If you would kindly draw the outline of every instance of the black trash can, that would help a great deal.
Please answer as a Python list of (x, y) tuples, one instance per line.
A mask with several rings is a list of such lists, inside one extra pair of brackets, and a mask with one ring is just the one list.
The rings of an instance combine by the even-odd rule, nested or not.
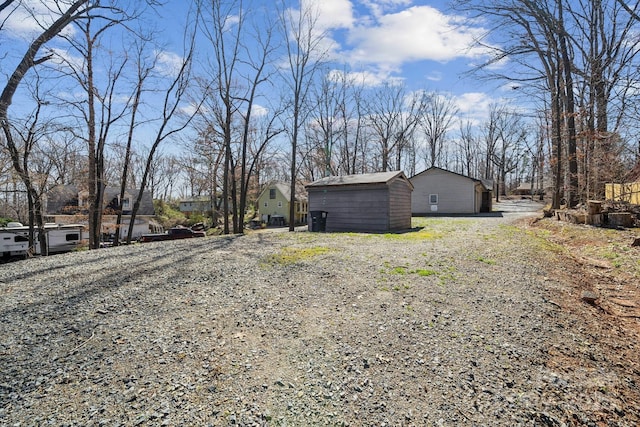
[(315, 232), (322, 232), (326, 231), (326, 220), (328, 212), (324, 211), (310, 211), (311, 218), (310, 231)]

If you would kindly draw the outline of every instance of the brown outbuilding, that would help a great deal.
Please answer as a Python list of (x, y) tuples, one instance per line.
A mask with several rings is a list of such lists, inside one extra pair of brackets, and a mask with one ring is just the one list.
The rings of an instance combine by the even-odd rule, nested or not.
[(402, 171), (374, 173), (326, 177), (307, 185), (309, 214), (309, 230), (314, 231), (343, 232), (382, 232), (406, 230), (411, 228), (411, 193), (414, 187)]

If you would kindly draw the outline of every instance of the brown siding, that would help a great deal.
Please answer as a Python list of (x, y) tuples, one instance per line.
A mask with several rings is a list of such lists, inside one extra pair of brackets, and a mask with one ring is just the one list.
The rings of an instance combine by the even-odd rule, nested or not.
[(390, 196), (389, 204), (390, 208), (389, 223), (389, 230), (405, 230), (411, 228), (411, 191), (410, 184), (404, 179), (397, 178), (391, 181), (389, 194)]
[(411, 228), (411, 185), (406, 179), (397, 178), (386, 184), (353, 185), (343, 186), (309, 187), (309, 212), (320, 210), (328, 212), (326, 220), (326, 231), (332, 232), (349, 231), (380, 232), (407, 229)]
[(389, 192), (386, 186), (344, 186), (346, 187), (321, 188), (309, 188), (309, 212), (319, 210), (328, 212), (326, 222), (326, 231), (387, 231), (389, 227)]

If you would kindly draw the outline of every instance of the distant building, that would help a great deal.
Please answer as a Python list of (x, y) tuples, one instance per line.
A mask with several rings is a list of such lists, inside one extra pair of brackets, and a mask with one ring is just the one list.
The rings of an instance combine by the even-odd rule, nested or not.
[[(266, 185), (258, 197), (257, 204), (260, 220), (265, 223), (273, 225), (285, 225), (289, 224), (290, 206), (290, 184), (278, 182)], [(308, 207), (306, 194), (303, 190), (297, 189), (294, 202), (294, 224), (303, 224), (307, 222)]]
[(387, 172), (340, 176), (332, 176), (320, 179), (306, 186), (309, 196), (309, 210), (312, 215), (317, 211), (326, 211), (326, 232), (341, 231), (384, 232), (411, 229), (411, 194), (413, 190), (413, 186), (402, 171)]
[[(88, 220), (87, 216), (89, 207), (88, 192), (84, 190), (79, 190), (75, 185), (57, 186), (47, 193), (45, 203), (46, 209), (46, 221), (61, 224), (67, 224), (80, 223), (88, 226)], [(103, 208), (102, 231), (103, 235), (115, 235), (118, 210), (120, 205), (119, 200), (120, 189), (116, 187), (106, 187), (103, 199)], [(144, 191), (135, 220), (133, 231), (134, 238), (151, 231), (157, 231), (159, 227), (154, 220), (155, 214), (151, 193)], [(125, 238), (128, 232), (131, 215), (139, 190), (135, 189), (127, 189), (122, 200), (122, 223), (120, 231), (120, 237)]]
[(195, 213), (198, 214), (207, 214), (212, 212), (216, 210), (215, 201), (210, 197), (198, 197), (182, 200), (179, 203), (179, 210), (183, 213), (188, 217)]
[(432, 167), (410, 178), (414, 188), (411, 204), (411, 211), (414, 216), (441, 214), (474, 214), (482, 212), (492, 212), (492, 193), (493, 185), (492, 181), (473, 178), (436, 167)]

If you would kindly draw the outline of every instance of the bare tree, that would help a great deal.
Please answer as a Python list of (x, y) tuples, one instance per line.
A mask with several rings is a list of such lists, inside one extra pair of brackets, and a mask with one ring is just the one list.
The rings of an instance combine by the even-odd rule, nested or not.
[(51, 163), (38, 153), (40, 141), (46, 137), (46, 133), (51, 131), (51, 124), (42, 121), (41, 116), (45, 103), (39, 93), (39, 80), (37, 83), (32, 94), (36, 100), (36, 107), (23, 126), (14, 126), (14, 131), (18, 138), (19, 143), (17, 149), (17, 153), (13, 152), (12, 156), (19, 155), (22, 163), (23, 174), (22, 178), (26, 188), (29, 222), (29, 246), (34, 248), (35, 236), (34, 224), (37, 228), (41, 255), (47, 255), (47, 240), (44, 227), (43, 206), (43, 193), (47, 188), (51, 167)]
[(469, 121), (460, 124), (459, 137), (457, 144), (461, 162), (461, 173), (471, 177), (476, 177), (480, 176), (479, 171), (478, 162), (480, 155), (480, 142), (478, 136), (475, 135), (474, 130), (474, 125)]
[[(554, 175), (555, 181), (552, 207), (556, 208), (560, 207), (561, 193), (564, 187), (564, 163), (571, 159), (575, 160), (575, 156), (563, 156), (563, 149), (567, 144), (565, 136), (565, 101), (566, 87), (563, 70), (563, 61), (559, 38), (560, 28), (558, 24), (556, 0), (540, 2), (532, 0), (519, 0), (515, 2), (499, 0), (456, 0), (456, 6), (492, 21), (494, 26), (488, 34), (503, 35), (501, 43), (491, 45), (481, 42), (484, 47), (493, 51), (493, 56), (478, 69), (488, 71), (491, 78), (509, 81), (514, 88), (531, 93), (534, 97), (541, 87), (550, 100), (549, 104), (551, 111), (551, 128), (550, 137), (553, 148), (551, 162), (554, 166)], [(490, 65), (500, 62), (508, 57), (513, 65), (499, 72), (489, 71)]]
[(314, 78), (326, 55), (326, 51), (322, 43), (325, 37), (318, 24), (318, 11), (313, 8), (311, 4), (302, 3), (300, 10), (287, 9), (283, 0), (279, 5), (279, 23), (286, 50), (286, 59), (285, 81), (292, 97), (289, 103), (292, 123), (289, 127), (291, 141), (289, 231), (295, 231), (295, 209), (297, 174), (297, 155), (300, 132), (306, 120), (309, 109), (307, 104), (310, 90), (313, 84)]
[[(71, 103), (78, 111), (81, 123), (80, 129), (86, 129), (86, 136), (79, 132), (75, 134), (86, 141), (88, 150), (88, 182), (89, 248), (94, 249), (99, 248), (101, 239), (104, 190), (106, 186), (105, 175), (105, 150), (113, 125), (125, 116), (128, 106), (119, 106), (113, 101), (117, 94), (116, 89), (125, 68), (128, 58), (118, 58), (110, 56), (111, 60), (108, 64), (106, 87), (100, 88), (96, 79), (96, 56), (102, 57), (103, 52), (97, 52), (101, 37), (111, 28), (117, 25), (117, 21), (110, 19), (103, 23), (88, 14), (82, 22), (77, 25), (82, 36), (78, 39), (67, 39), (84, 60), (80, 66), (64, 57), (59, 58), (62, 62), (66, 63), (71, 74), (82, 89), (86, 95), (86, 100)], [(99, 27), (94, 29), (94, 23)]]
[(404, 85), (386, 83), (376, 89), (370, 98), (367, 108), (367, 122), (379, 146), (380, 161), (376, 168), (384, 172), (390, 169), (401, 170), (402, 155), (412, 138), (426, 107), (424, 92), (416, 92), (408, 94)]
[[(43, 219), (38, 217), (42, 214), (41, 206), (36, 206), (38, 197), (29, 173), (28, 153), (29, 151), (26, 145), (23, 151), (14, 138), (13, 129), (8, 113), (15, 93), (28, 72), (37, 66), (49, 60), (51, 55), (36, 58), (43, 46), (61, 33), (65, 27), (85, 16), (95, 5), (84, 0), (78, 0), (68, 5), (66, 10), (62, 9), (66, 3), (57, 4), (61, 11), (58, 18), (51, 24), (42, 26), (43, 30), (30, 44), (24, 55), (14, 70), (10, 75), (0, 94), (0, 125), (4, 134), (6, 146), (11, 158), (15, 170), (27, 189), (31, 203), (35, 203), (32, 208), (36, 210), (36, 219), (41, 225), (41, 236), (44, 237), (43, 226)], [(5, 1), (2, 5), (3, 10), (13, 2)], [(35, 112), (39, 113), (41, 105), (39, 102)], [(30, 138), (26, 138), (25, 143), (29, 144)], [(34, 223), (30, 221), (31, 231)], [(34, 119), (33, 124), (38, 122)]]
[(127, 243), (131, 243), (136, 216), (139, 210), (142, 198), (152, 172), (153, 167), (156, 160), (156, 155), (162, 143), (183, 131), (191, 122), (194, 116), (198, 113), (203, 101), (196, 104), (190, 113), (179, 117), (189, 88), (193, 58), (195, 47), (195, 32), (190, 33), (185, 34), (186, 52), (173, 78), (165, 90), (162, 101), (161, 108), (154, 132), (153, 140), (148, 153), (141, 179), (140, 187), (132, 208), (127, 238)]
[[(229, 215), (232, 211), (233, 233), (238, 231), (238, 220), (235, 193), (235, 169), (232, 151), (233, 131), (233, 121), (238, 107), (236, 103), (236, 78), (241, 46), (241, 41), (246, 12), (242, 6), (242, 0), (226, 1), (199, 0), (198, 4), (200, 20), (200, 28), (210, 44), (212, 49), (212, 62), (208, 64), (210, 72), (216, 105), (210, 110), (214, 115), (214, 127), (220, 135), (224, 147), (223, 207), (223, 234), (230, 234)], [(229, 200), (233, 201), (233, 211), (229, 206)]]
[(612, 177), (621, 163), (619, 130), (627, 112), (632, 111), (631, 98), (637, 91), (637, 58), (640, 47), (634, 36), (637, 29), (639, 4), (620, 0), (547, 0), (543, 1), (525, 0), (512, 1), (494, 0), (456, 0), (456, 5), (468, 11), (474, 11), (495, 24), (492, 36), (505, 35), (501, 43), (484, 44), (496, 54), (487, 64), (507, 58), (512, 66), (502, 68), (508, 72), (490, 73), (494, 77), (518, 83), (516, 87), (533, 95), (527, 88), (543, 83), (551, 112), (551, 130), (549, 134), (553, 147), (550, 163), (555, 173), (555, 187), (552, 207), (558, 207), (563, 196), (570, 207), (592, 195), (596, 197), (603, 197), (603, 183)]
[[(223, 233), (227, 234), (231, 231), (229, 225), (230, 214), (234, 233), (242, 233), (244, 229), (244, 213), (247, 207), (248, 191), (257, 159), (264, 147), (274, 136), (275, 113), (279, 109), (259, 108), (258, 101), (264, 100), (261, 87), (269, 83), (274, 72), (271, 66), (276, 47), (274, 40), (274, 25), (268, 19), (268, 14), (241, 0), (229, 1), (216, 1), (202, 0), (197, 3), (201, 12), (200, 28), (210, 46), (212, 53), (207, 70), (208, 76), (200, 81), (206, 81), (210, 89), (202, 89), (210, 94), (200, 118), (203, 122), (201, 136), (205, 145), (210, 147), (210, 153), (216, 152), (218, 143), (222, 148), (223, 158), (222, 179)], [(255, 113), (257, 109), (269, 116), (271, 134), (261, 141), (254, 140)]]
[(313, 117), (308, 126), (310, 134), (320, 154), (319, 162), (322, 169), (322, 176), (329, 176), (336, 173), (332, 162), (332, 158), (335, 144), (346, 132), (346, 87), (344, 79), (339, 80), (336, 77), (345, 73), (335, 73), (325, 72), (319, 84), (315, 86), (311, 96), (314, 107)]
[[(245, 48), (247, 59), (246, 64), (251, 71), (244, 75), (246, 93), (241, 100), (243, 107), (238, 110), (242, 121), (240, 168), (240, 185), (239, 214), (241, 218), (238, 227), (238, 233), (244, 233), (244, 222), (242, 218), (247, 207), (250, 184), (263, 152), (271, 141), (285, 130), (275, 124), (282, 112), (279, 106), (270, 109), (261, 124), (254, 123), (253, 116), (259, 94), (258, 90), (260, 86), (268, 82), (273, 73), (269, 73), (267, 68), (272, 58), (275, 48), (273, 40), (273, 26), (270, 22), (266, 22), (267, 31), (262, 31), (258, 28), (254, 28), (254, 45), (252, 49), (258, 53), (252, 55), (250, 49)], [(261, 130), (256, 132), (256, 128)], [(270, 105), (274, 106), (275, 102)]]
[[(507, 174), (513, 171), (518, 167), (519, 159), (522, 154), (527, 133), (527, 129), (522, 120), (521, 116), (515, 113), (504, 106), (492, 105), (490, 112), (489, 118), (484, 127), (485, 153), (486, 165), (487, 169), (484, 177), (488, 179), (497, 179), (496, 201), (499, 201), (500, 195), (506, 195), (506, 178)], [(492, 165), (495, 169), (489, 167)]]
[(582, 191), (586, 197), (604, 198), (604, 183), (614, 181), (622, 162), (619, 133), (624, 119), (636, 121), (630, 112), (634, 109), (628, 103), (636, 92), (638, 78), (637, 67), (637, 58), (640, 51), (640, 43), (632, 42), (638, 22), (637, 15), (640, 3), (631, 7), (621, 1), (611, 0), (597, 0), (589, 1), (582, 0), (575, 2), (567, 2), (568, 18), (575, 31), (569, 35), (576, 57), (573, 65), (580, 91), (576, 91), (580, 108), (576, 117), (580, 127), (577, 137), (582, 143), (579, 149), (583, 167), (581, 171)]
[(118, 246), (120, 242), (120, 230), (122, 222), (123, 210), (122, 204), (125, 197), (126, 190), (129, 179), (131, 158), (132, 156), (134, 133), (138, 120), (138, 114), (145, 84), (156, 64), (158, 59), (157, 55), (150, 61), (145, 60), (146, 43), (144, 39), (134, 42), (136, 58), (135, 62), (136, 72), (136, 83), (133, 93), (128, 100), (126, 104), (130, 107), (130, 114), (123, 159), (122, 168), (122, 172), (120, 180), (120, 189), (113, 246)]
[(443, 145), (447, 134), (455, 118), (458, 113), (458, 109), (452, 99), (436, 92), (426, 95), (426, 104), (424, 113), (420, 121), (420, 128), (425, 138), (426, 146), (425, 159), (427, 166), (442, 166)]

